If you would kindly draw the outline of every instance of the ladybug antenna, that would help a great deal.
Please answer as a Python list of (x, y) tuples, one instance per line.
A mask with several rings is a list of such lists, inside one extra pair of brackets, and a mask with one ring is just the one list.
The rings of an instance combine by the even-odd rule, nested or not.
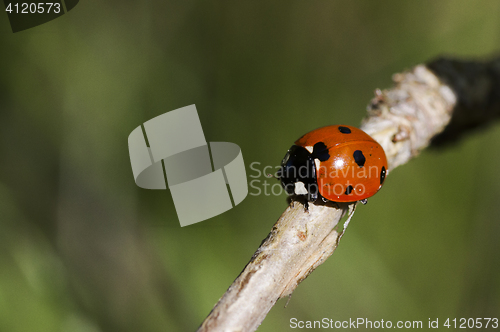
[(277, 175), (268, 173), (267, 172), (266, 177), (270, 178), (274, 178), (275, 179), (280, 180), (281, 176), (281, 170), (277, 170), (279, 171), (275, 174)]

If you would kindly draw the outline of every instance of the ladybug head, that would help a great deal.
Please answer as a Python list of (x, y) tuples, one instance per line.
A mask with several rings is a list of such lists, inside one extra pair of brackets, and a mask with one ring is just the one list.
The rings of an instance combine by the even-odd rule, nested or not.
[(308, 200), (312, 202), (316, 201), (319, 195), (316, 174), (316, 168), (312, 154), (304, 147), (293, 145), (288, 151), (281, 163), (281, 167), (277, 174), (277, 176), (288, 195), (297, 195), (306, 196)]

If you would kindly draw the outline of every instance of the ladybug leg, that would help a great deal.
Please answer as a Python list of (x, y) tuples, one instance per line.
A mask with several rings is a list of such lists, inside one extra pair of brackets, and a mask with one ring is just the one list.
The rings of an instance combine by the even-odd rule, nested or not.
[(358, 202), (354, 202), (348, 209), (350, 210), (348, 218), (346, 222), (344, 222), (343, 228), (337, 239), (337, 247), (339, 243), (347, 228), (354, 213), (356, 209)]
[(304, 204), (304, 212), (310, 213), (309, 212), (309, 202), (306, 200)]
[(291, 300), (292, 294), (290, 294), (289, 296), (288, 294), (288, 299), (286, 303), (285, 304), (284, 308), (286, 308), (290, 301)]
[(365, 199), (360, 200), (360, 202), (364, 205), (366, 205), (368, 203), (368, 199), (365, 198)]

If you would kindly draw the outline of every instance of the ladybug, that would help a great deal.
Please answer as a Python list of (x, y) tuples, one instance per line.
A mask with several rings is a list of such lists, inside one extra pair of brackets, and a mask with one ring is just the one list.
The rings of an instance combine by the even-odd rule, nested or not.
[(288, 195), (294, 195), (306, 198), (306, 210), (309, 202), (316, 202), (319, 198), (324, 202), (330, 201), (337, 202), (355, 202), (360, 201), (365, 205), (368, 198), (374, 195), (381, 188), (388, 173), (388, 167), (386, 155), (380, 144), (360, 129), (345, 125), (331, 125), (314, 130), (299, 138), (286, 154), (281, 163), (277, 176)]

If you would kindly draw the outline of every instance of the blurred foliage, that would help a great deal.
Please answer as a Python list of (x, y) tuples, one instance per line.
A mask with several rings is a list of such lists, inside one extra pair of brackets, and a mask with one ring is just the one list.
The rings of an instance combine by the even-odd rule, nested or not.
[[(277, 166), (292, 142), (305, 132), (330, 123), (359, 124), (375, 88), (390, 88), (392, 74), (442, 55), (479, 59), (494, 55), (500, 47), (500, 2), (496, 0), (386, 1), (271, 1), (234, 2), (182, 1), (83, 1), (67, 15), (38, 27), (12, 35), (5, 14), (0, 18), (0, 331), (194, 331), (241, 270), (286, 206), (285, 195), (259, 194), (252, 187), (246, 200), (235, 208), (206, 222), (180, 228), (169, 191), (146, 191), (135, 186), (128, 157), (127, 136), (136, 126), (161, 113), (196, 103), (208, 141), (231, 141), (241, 146), (249, 176), (256, 176), (266, 165)], [(305, 320), (364, 318), (372, 320), (423, 320), (452, 317), (497, 317), (500, 312), (500, 205), (495, 201), (500, 195), (500, 125), (492, 125), (445, 149), (424, 151), (418, 158), (390, 173), (383, 190), (358, 210), (343, 241), (333, 256), (297, 288), (286, 310), (282, 300), (272, 310), (258, 331), (288, 331), (290, 317)], [(263, 181), (276, 186), (275, 181), (259, 176), (254, 184), (263, 190)]]

